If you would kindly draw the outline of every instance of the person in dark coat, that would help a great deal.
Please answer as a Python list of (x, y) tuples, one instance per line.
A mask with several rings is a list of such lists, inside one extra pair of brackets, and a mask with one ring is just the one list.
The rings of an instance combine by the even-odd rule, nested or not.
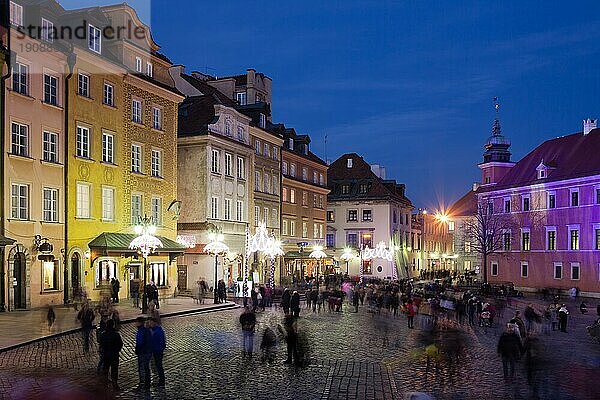
[(151, 337), (150, 329), (146, 325), (146, 317), (137, 317), (136, 322), (137, 331), (136, 335), (135, 354), (137, 355), (137, 359), (139, 382), (138, 390), (150, 388), (150, 361), (152, 356)]
[(111, 283), (112, 299), (113, 303), (117, 303), (119, 302), (119, 298), (120, 282), (116, 277), (112, 277)]
[(239, 321), (241, 325), (242, 329), (243, 339), (243, 346), (244, 350), (243, 355), (251, 358), (253, 354), (253, 346), (254, 336), (256, 321), (256, 316), (253, 310), (248, 307), (246, 307), (244, 311), (240, 316)]
[(569, 312), (564, 303), (558, 310), (558, 322), (559, 330), (562, 332), (567, 333), (567, 323)]
[(270, 327), (266, 327), (263, 334), (262, 340), (260, 346), (261, 351), (262, 349), (262, 355), (263, 361), (269, 362), (273, 362), (276, 356), (277, 340), (275, 333)]
[(530, 333), (525, 341), (523, 352), (524, 350), (525, 357), (525, 365), (527, 372), (527, 381), (533, 392), (533, 398), (538, 398), (539, 384), (538, 375), (544, 364), (543, 357), (543, 345), (539, 338), (534, 333)]
[(89, 339), (91, 331), (93, 328), (93, 320), (95, 319), (95, 315), (93, 311), (87, 302), (83, 304), (83, 305), (77, 316), (77, 318), (80, 323), (82, 328), (82, 332), (84, 343), (84, 353), (89, 353)]
[(165, 374), (163, 364), (163, 360), (164, 352), (166, 348), (166, 338), (165, 333), (159, 322), (156, 318), (150, 318), (149, 322), (149, 326), (151, 334), (150, 338), (151, 338), (150, 342), (151, 346), (152, 356), (158, 377), (158, 386), (165, 386)]
[(123, 342), (121, 336), (115, 329), (115, 324), (113, 320), (108, 320), (106, 323), (106, 328), (100, 337), (100, 346), (103, 350), (102, 354), (103, 360), (103, 374), (106, 380), (108, 380), (109, 370), (113, 388), (116, 390), (120, 390), (118, 382), (119, 354), (123, 346)]
[(297, 348), (298, 344), (298, 339), (296, 323), (295, 318), (291, 315), (286, 315), (284, 319), (283, 328), (279, 327), (280, 332), (282, 333), (285, 338), (287, 345), (287, 357), (284, 363), (289, 364), (293, 363), (297, 364), (299, 360)]
[(505, 379), (514, 377), (514, 372), (516, 360), (518, 360), (523, 350), (521, 340), (514, 330), (514, 324), (509, 323), (505, 332), (501, 335), (498, 343), (497, 350), (502, 359), (504, 377)]
[(300, 297), (298, 292), (294, 291), (291, 297), (290, 303), (290, 307), (294, 317), (299, 317), (300, 309)]
[(285, 288), (282, 295), (281, 301), (281, 305), (286, 315), (289, 314), (291, 298), (291, 294), (288, 288)]

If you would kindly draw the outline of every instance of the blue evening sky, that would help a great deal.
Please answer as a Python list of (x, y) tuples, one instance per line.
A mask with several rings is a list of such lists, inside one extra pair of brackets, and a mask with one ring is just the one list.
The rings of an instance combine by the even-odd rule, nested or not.
[[(151, 25), (154, 37), (166, 55), (189, 70), (198, 70), (221, 76), (243, 73), (249, 66), (273, 78), (273, 119), (312, 137), (312, 151), (333, 161), (344, 152), (357, 152), (369, 162), (385, 165), (388, 177), (407, 184), (407, 193), (417, 207), (435, 208), (456, 200), (480, 177), (476, 164), (482, 160), (482, 146), (490, 132), (494, 116), (492, 97), (500, 97), (502, 130), (512, 141), (513, 160), (518, 160), (542, 141), (581, 130), (583, 117), (600, 117), (600, 3), (596, 1), (478, 1), (260, 1), (152, 1), (137, 0), (130, 2)], [(112, 1), (61, 0), (65, 7), (82, 4), (108, 4)], [(324, 134), (328, 139), (325, 153)]]

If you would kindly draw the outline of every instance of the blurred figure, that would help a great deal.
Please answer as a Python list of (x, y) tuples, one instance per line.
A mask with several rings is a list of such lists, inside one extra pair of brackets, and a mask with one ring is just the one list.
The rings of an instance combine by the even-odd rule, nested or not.
[(520, 357), (523, 349), (520, 338), (515, 332), (514, 325), (509, 323), (507, 326), (506, 331), (500, 336), (497, 348), (498, 352), (502, 358), (504, 379), (514, 378), (515, 361)]
[(286, 315), (284, 319), (283, 328), (280, 326), (278, 327), (280, 332), (284, 337), (286, 341), (287, 345), (287, 357), (284, 363), (289, 364), (293, 363), (297, 364), (299, 363), (298, 346), (298, 338), (296, 322), (295, 318), (291, 315)]
[(152, 302), (150, 303), (149, 304), (148, 313), (148, 317), (151, 318), (155, 319), (159, 325), (161, 323), (161, 319), (159, 310), (157, 308), (156, 303)]
[(152, 353), (152, 357), (154, 361), (155, 368), (158, 376), (158, 386), (165, 386), (165, 375), (163, 365), (163, 360), (164, 352), (166, 348), (166, 336), (163, 328), (159, 325), (159, 321), (155, 318), (149, 318), (149, 326), (151, 334), (150, 336), (151, 340), (150, 339)]
[(90, 333), (93, 327), (93, 320), (95, 319), (95, 315), (88, 302), (84, 302), (82, 308), (77, 315), (77, 319), (80, 323), (82, 328), (83, 342), (84, 340), (83, 349), (84, 353), (89, 353), (89, 341)]
[(291, 298), (291, 294), (288, 288), (285, 288), (282, 295), (281, 301), (281, 305), (284, 311), (284, 314), (289, 314)]
[(151, 335), (150, 331), (146, 326), (146, 317), (138, 317), (136, 320), (136, 324), (137, 330), (136, 335), (135, 352), (137, 356), (137, 361), (139, 381), (138, 390), (148, 389), (150, 386), (150, 360), (152, 356), (151, 341)]
[(194, 299), (194, 303), (199, 304), (200, 304), (201, 294), (202, 291), (201, 286), (201, 282), (199, 279), (197, 282), (196, 280), (196, 285), (195, 292), (193, 297)]
[(513, 327), (513, 329), (518, 336), (522, 338), (524, 338), (526, 335), (525, 325), (522, 320), (521, 317), (520, 311), (516, 310), (515, 313), (514, 317), (509, 321), (510, 324), (517, 325)]
[(262, 355), (263, 361), (269, 362), (269, 363), (274, 361), (276, 357), (277, 343), (275, 332), (268, 326), (264, 331), (260, 347), (262, 351)]
[(111, 281), (112, 303), (117, 303), (119, 302), (119, 298), (120, 282), (116, 277), (113, 277)]
[(300, 309), (300, 297), (298, 292), (294, 291), (291, 297), (290, 303), (290, 307), (294, 317), (299, 317)]
[(130, 288), (131, 298), (133, 303), (133, 307), (137, 308), (141, 307), (139, 306), (140, 290), (140, 283), (139, 279), (131, 279), (130, 282)]
[(527, 375), (527, 382), (533, 393), (533, 398), (538, 399), (539, 383), (538, 375), (543, 363), (543, 346), (539, 338), (534, 333), (530, 333), (524, 343), (525, 364)]
[(246, 307), (244, 311), (240, 316), (239, 320), (242, 328), (243, 340), (243, 356), (246, 357), (252, 358), (253, 352), (253, 344), (256, 321), (256, 316), (253, 310), (248, 307)]
[(565, 304), (562, 304), (558, 311), (558, 322), (559, 330), (562, 332), (567, 333), (567, 323), (569, 312)]
[(48, 328), (49, 330), (52, 329), (56, 319), (56, 315), (55, 313), (53, 304), (49, 304), (48, 307), (47, 315), (46, 320), (47, 318)]
[(115, 390), (120, 390), (118, 382), (119, 354), (123, 346), (121, 335), (115, 330), (115, 324), (113, 320), (108, 320), (106, 324), (106, 331), (101, 335), (100, 342), (100, 346), (103, 350), (102, 354), (103, 362), (103, 374), (105, 379), (108, 380), (109, 371), (110, 369), (110, 375), (112, 386)]
[(580, 306), (580, 310), (581, 314), (586, 314), (588, 310), (587, 305), (586, 303), (582, 301)]

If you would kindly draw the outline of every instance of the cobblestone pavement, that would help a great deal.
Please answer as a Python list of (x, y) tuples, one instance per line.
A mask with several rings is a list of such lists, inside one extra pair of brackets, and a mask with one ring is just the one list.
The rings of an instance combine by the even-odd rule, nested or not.
[[(309, 337), (311, 362), (307, 368), (295, 368), (282, 364), (285, 354), (285, 345), (280, 345), (277, 361), (270, 364), (261, 361), (258, 355), (249, 362), (242, 359), (240, 345), (241, 337), (237, 319), (241, 310), (230, 310), (162, 319), (168, 344), (164, 362), (167, 370), (167, 386), (163, 389), (152, 388), (150, 392), (138, 393), (133, 390), (137, 383), (136, 361), (133, 350), (134, 328), (130, 323), (120, 327), (125, 343), (120, 365), (121, 392), (114, 393), (100, 383), (95, 373), (97, 354), (95, 347), (87, 358), (81, 354), (82, 337), (75, 333), (48, 339), (0, 354), (0, 399), (151, 399), (404, 399), (409, 392), (426, 392), (439, 399), (529, 399), (532, 394), (521, 365), (514, 381), (507, 383), (502, 379), (501, 364), (495, 352), (500, 327), (468, 329), (468, 345), (464, 355), (450, 366), (446, 360), (428, 367), (423, 354), (428, 337), (421, 328), (425, 320), (417, 320), (416, 329), (408, 330), (405, 317), (374, 316), (361, 309), (357, 315), (345, 309), (343, 313), (301, 313), (300, 325)], [(555, 332), (540, 335), (545, 345), (546, 363), (538, 375), (540, 399), (597, 399), (599, 391), (595, 380), (600, 366), (600, 345), (587, 337), (584, 326), (594, 318), (574, 315), (568, 334)], [(255, 349), (259, 348), (260, 336), (266, 326), (275, 327), (281, 320), (281, 311), (273, 310), (259, 313)]]

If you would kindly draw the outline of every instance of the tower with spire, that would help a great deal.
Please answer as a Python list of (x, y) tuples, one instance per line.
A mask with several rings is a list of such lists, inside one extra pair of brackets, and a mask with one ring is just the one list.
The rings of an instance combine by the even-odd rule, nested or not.
[(482, 185), (493, 185), (499, 182), (515, 164), (511, 159), (511, 155), (509, 148), (511, 144), (509, 139), (502, 135), (499, 114), (500, 105), (497, 97), (494, 97), (495, 118), (492, 128), (492, 134), (487, 140), (484, 146), (485, 150), (483, 157), (483, 162), (478, 165), (482, 172)]

